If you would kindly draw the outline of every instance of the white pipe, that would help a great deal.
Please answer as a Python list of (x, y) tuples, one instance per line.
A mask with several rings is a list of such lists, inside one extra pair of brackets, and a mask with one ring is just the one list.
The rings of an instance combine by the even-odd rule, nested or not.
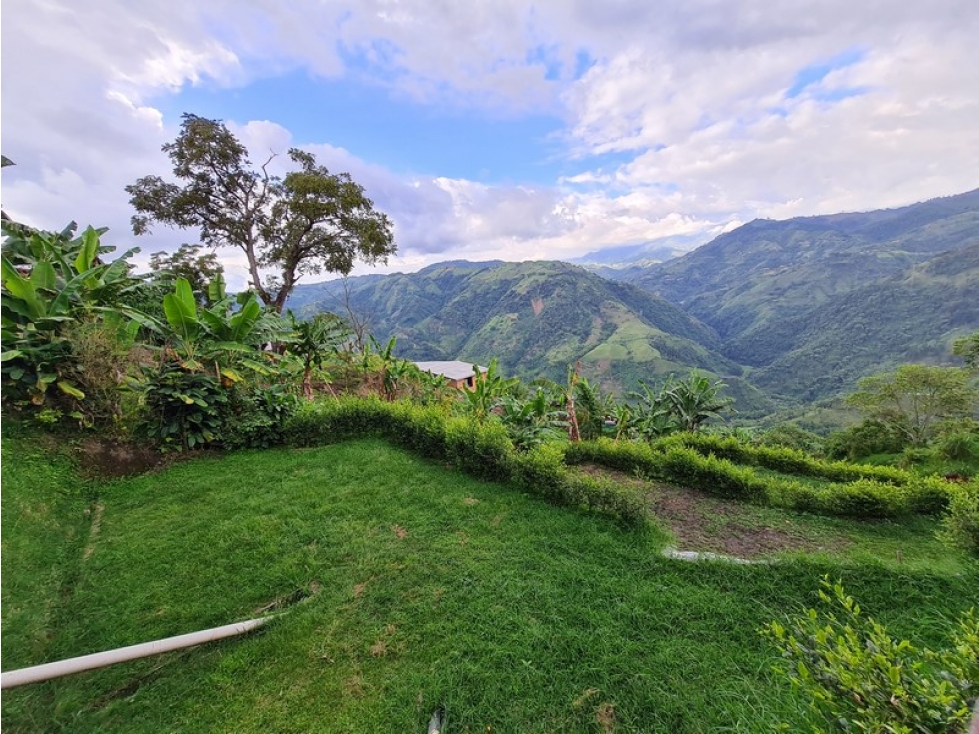
[(269, 622), (275, 616), (269, 616), (200, 631), (68, 659), (7, 672), (0, 674), (0, 688), (5, 689), (46, 680), (167, 652), (246, 633)]

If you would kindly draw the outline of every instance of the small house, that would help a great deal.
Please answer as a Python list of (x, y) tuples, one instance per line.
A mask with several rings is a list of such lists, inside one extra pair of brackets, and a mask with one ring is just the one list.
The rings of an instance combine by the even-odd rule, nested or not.
[(459, 361), (429, 361), (427, 362), (415, 362), (416, 367), (423, 372), (427, 372), (433, 375), (445, 377), (451, 387), (470, 389), (474, 387), (476, 379), (487, 371), (486, 367), (475, 365), (471, 362)]

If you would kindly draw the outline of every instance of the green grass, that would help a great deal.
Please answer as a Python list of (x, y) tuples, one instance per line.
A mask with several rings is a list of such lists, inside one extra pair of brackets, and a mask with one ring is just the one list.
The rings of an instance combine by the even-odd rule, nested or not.
[[(87, 500), (81, 492), (61, 494), (70, 477), (60, 460), (24, 459), (21, 446), (4, 443), (3, 544), (4, 669), (64, 658), (250, 618), (255, 610), (300, 588), (316, 593), (255, 635), (4, 692), (4, 731), (421, 732), (438, 702), (448, 708), (449, 732), (603, 731), (595, 716), (612, 706), (616, 731), (767, 731), (775, 721), (806, 729), (804, 706), (771, 671), (773, 652), (756, 632), (763, 623), (812, 602), (822, 574), (839, 575), (862, 606), (897, 634), (938, 645), (954, 616), (977, 598), (979, 572), (939, 568), (911, 572), (874, 563), (838, 565), (826, 559), (796, 559), (768, 567), (679, 563), (657, 555), (667, 538), (654, 529), (628, 532), (605, 519), (551, 506), (508, 487), (474, 480), (376, 441), (358, 441), (318, 449), (251, 452), (179, 463), (163, 472), (100, 486), (104, 514), (89, 557), (85, 558)], [(46, 521), (32, 518), (33, 507), (46, 504), (58, 509)], [(36, 609), (11, 623), (8, 607)]]

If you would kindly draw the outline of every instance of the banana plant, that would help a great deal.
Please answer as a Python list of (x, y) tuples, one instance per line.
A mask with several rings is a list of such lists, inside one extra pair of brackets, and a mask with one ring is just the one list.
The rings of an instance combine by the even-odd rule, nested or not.
[(705, 375), (692, 371), (686, 381), (670, 380), (664, 388), (663, 397), (670, 407), (672, 413), (681, 429), (687, 431), (697, 431), (709, 418), (721, 416), (722, 411), (729, 410), (732, 400), (718, 396), (725, 383), (720, 380), (713, 382)]
[(499, 373), (497, 359), (493, 358), (484, 374), (480, 375), (478, 366), (473, 366), (474, 371), (478, 376), (472, 388), (462, 388), (465, 401), (464, 406), (467, 413), (479, 422), (483, 422), (500, 403), (505, 396), (514, 392), (519, 385), (519, 379), (515, 378), (506, 379)]
[(569, 426), (568, 413), (562, 409), (564, 402), (562, 394), (557, 396), (539, 385), (531, 398), (524, 400), (511, 395), (503, 395), (500, 404), (500, 417), (516, 447), (523, 449), (531, 448), (547, 440), (560, 438)]
[(630, 396), (635, 402), (632, 412), (631, 426), (639, 436), (647, 440), (652, 440), (680, 430), (680, 425), (673, 412), (671, 402), (665, 394), (672, 380), (668, 380), (664, 389), (657, 391), (643, 380), (639, 380), (640, 390), (631, 392)]
[(129, 314), (142, 325), (165, 339), (165, 348), (184, 370), (197, 371), (213, 368), (216, 376), (225, 382), (234, 383), (242, 379), (239, 368), (244, 367), (263, 374), (270, 373), (268, 363), (273, 354), (262, 351), (262, 344), (287, 339), (288, 329), (277, 316), (265, 312), (254, 293), (249, 292), (239, 297), (237, 310), (233, 309), (233, 300), (226, 296), (209, 308), (201, 307), (197, 302), (189, 282), (183, 278), (177, 278), (173, 292), (166, 294), (162, 300), (166, 323), (161, 323), (145, 315), (134, 313)]
[(331, 313), (320, 314), (309, 320), (300, 322), (290, 310), (288, 314), (294, 337), (286, 347), (287, 352), (297, 357), (303, 364), (302, 387), (303, 395), (308, 400), (313, 400), (312, 373), (314, 367), (322, 369), (324, 361), (327, 357), (338, 352), (349, 338), (350, 333), (342, 319)]
[(139, 249), (131, 249), (114, 262), (102, 263), (98, 256), (112, 249), (100, 246), (100, 231), (89, 227), (80, 237), (73, 239), (74, 222), (56, 235), (5, 222), (2, 229), (7, 236), (0, 261), (2, 290), (0, 294), (0, 328), (3, 344), (0, 360), (4, 376), (18, 389), (24, 389), (33, 405), (44, 405), (50, 385), (55, 385), (60, 392), (75, 400), (84, 400), (84, 393), (72, 378), (71, 344), (63, 334), (65, 326), (85, 318), (100, 318), (104, 313), (119, 314), (119, 297), (137, 282), (129, 273), (128, 258)]

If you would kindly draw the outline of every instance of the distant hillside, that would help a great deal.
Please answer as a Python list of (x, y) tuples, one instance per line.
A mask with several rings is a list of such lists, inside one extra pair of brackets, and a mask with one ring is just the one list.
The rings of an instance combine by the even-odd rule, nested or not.
[(769, 331), (769, 337), (778, 343), (781, 354), (768, 365), (752, 373), (752, 381), (768, 390), (810, 400), (830, 394), (851, 391), (859, 378), (868, 374), (891, 369), (904, 362), (948, 362), (949, 346), (955, 337), (979, 330), (979, 247), (978, 243), (970, 247), (942, 254), (906, 272), (852, 291), (829, 301), (806, 315), (785, 321)]
[[(452, 263), (435, 264), (417, 273), (349, 280), (351, 306), (360, 314), (371, 314), (373, 333), (381, 339), (398, 336), (398, 354), (418, 360), (459, 359), (485, 363), (496, 356), (507, 373), (530, 379), (543, 376), (563, 381), (568, 365), (581, 360), (584, 375), (619, 393), (636, 388), (638, 379), (688, 371), (692, 367), (733, 378), (732, 392), (737, 392), (745, 409), (764, 412), (772, 406), (757, 390), (738, 379), (742, 368), (717, 353), (721, 343), (716, 333), (672, 304), (634, 286), (605, 280), (579, 267), (559, 262), (493, 263)], [(341, 288), (337, 282), (300, 287), (289, 306), (306, 315), (319, 310), (339, 310)]]
[[(974, 247), (979, 244), (979, 194), (978, 190), (892, 210), (801, 218), (784, 221), (757, 220), (721, 236), (679, 259), (642, 269), (629, 280), (673, 302), (718, 331), (725, 356), (741, 364), (760, 368), (751, 375), (772, 392), (800, 399), (811, 399), (851, 390), (860, 376), (910, 360), (939, 361), (946, 358), (952, 336), (979, 328), (974, 302), (979, 300), (979, 276), (973, 268)], [(945, 270), (958, 276), (939, 276)]]
[(755, 220), (716, 239), (679, 259), (647, 267), (631, 281), (683, 307), (687, 312), (713, 326), (726, 341), (773, 320), (813, 308), (834, 296), (900, 272), (946, 251), (960, 249), (979, 242), (979, 189), (962, 195), (938, 199), (894, 210), (790, 219), (785, 221)]

